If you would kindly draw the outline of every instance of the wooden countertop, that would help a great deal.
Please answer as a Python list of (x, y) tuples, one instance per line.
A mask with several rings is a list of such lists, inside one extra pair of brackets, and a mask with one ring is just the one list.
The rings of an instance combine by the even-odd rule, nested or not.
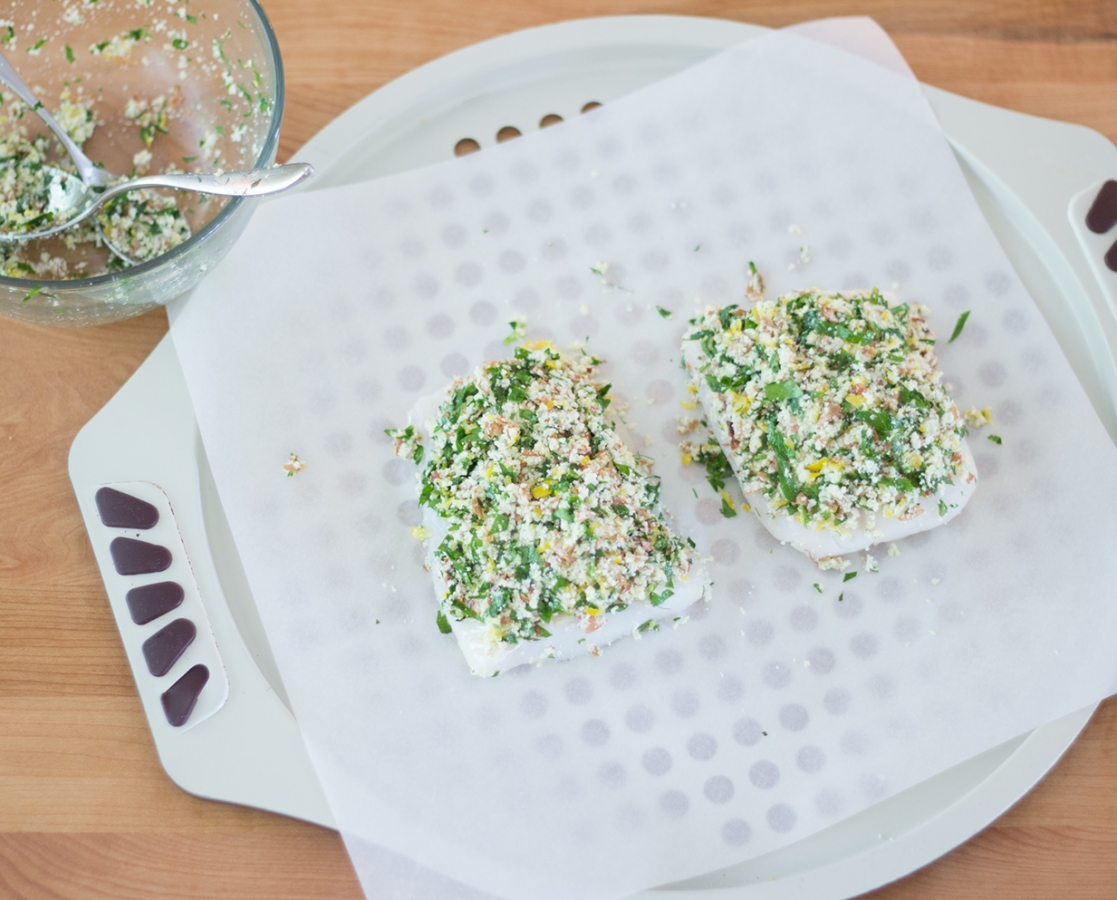
[[(157, 898), (359, 898), (361, 893), (339, 836), (324, 829), (250, 809), (195, 799), (173, 786), (160, 767), (69, 482), (66, 457), (76, 432), (124, 383), (167, 330), (162, 310), (123, 323), (86, 329), (39, 328), (0, 318), (0, 641), (0, 898), (152, 899)], [(1111, 0), (868, 0), (860, 5), (814, 0), (546, 0), (531, 4), (508, 0), (332, 0), (265, 0), (285, 57), (288, 97), (280, 154), (284, 160), (330, 120), (380, 85), (437, 56), (500, 33), (566, 19), (625, 13), (685, 14), (727, 18), (774, 26), (831, 15), (870, 14), (890, 32), (921, 81), (990, 103), (1090, 126), (1117, 142), (1117, 5)], [(987, 830), (938, 862), (871, 895), (879, 900), (988, 898), (1117, 897), (1117, 703), (1108, 700), (1056, 769), (1029, 795)]]

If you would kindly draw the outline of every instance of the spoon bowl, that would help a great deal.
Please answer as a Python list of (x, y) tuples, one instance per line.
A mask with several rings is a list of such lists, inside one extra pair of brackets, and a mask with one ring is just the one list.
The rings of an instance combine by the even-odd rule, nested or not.
[[(85, 217), (87, 207), (96, 200), (95, 192), (76, 176), (54, 166), (44, 165), (22, 172), (16, 163), (0, 164), (0, 185), (14, 185), (15, 198), (0, 202), (0, 241), (21, 241), (55, 234)], [(33, 198), (41, 198), (42, 204), (29, 203), (19, 194), (28, 194)]]

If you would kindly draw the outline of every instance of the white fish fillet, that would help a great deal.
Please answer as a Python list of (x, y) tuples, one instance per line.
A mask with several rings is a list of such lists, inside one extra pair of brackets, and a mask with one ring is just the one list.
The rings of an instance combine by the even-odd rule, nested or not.
[[(674, 594), (657, 607), (643, 601), (633, 603), (623, 610), (603, 613), (593, 619), (594, 630), (587, 633), (578, 617), (556, 613), (547, 626), (551, 637), (508, 643), (495, 639), (489, 625), (474, 619), (448, 621), (472, 674), (480, 676), (490, 676), (515, 667), (548, 659), (563, 660), (600, 652), (601, 648), (626, 635), (639, 634), (638, 629), (649, 621), (667, 626), (685, 615), (686, 610), (699, 600), (711, 585), (703, 560), (695, 553), (689, 577), (674, 575)], [(427, 566), (432, 575), (437, 597), (443, 598), (449, 590), (435, 562), (435, 551), (448, 531), (448, 522), (431, 509), (423, 506), (423, 527), (429, 532)], [(432, 429), (441, 404), (451, 395), (448, 388), (419, 400), (409, 413), (409, 422), (421, 435), (425, 445), (429, 445)]]

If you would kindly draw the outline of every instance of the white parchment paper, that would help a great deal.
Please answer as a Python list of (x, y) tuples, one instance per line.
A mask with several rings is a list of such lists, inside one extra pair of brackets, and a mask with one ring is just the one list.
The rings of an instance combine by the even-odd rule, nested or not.
[[(725, 866), (798, 839), (1006, 739), (1117, 691), (1117, 615), (1112, 585), (1117, 456), (1053, 337), (989, 231), (915, 82), (902, 72), (785, 32), (761, 38), (586, 116), (460, 160), (358, 186), (296, 196), (263, 206), (227, 260), (172, 315), (173, 332), (218, 487), (281, 672), (326, 792), (370, 896), (612, 897)], [(414, 400), (505, 349), (510, 318), (526, 318), (529, 337), (589, 341), (632, 424), (630, 440), (654, 458), (675, 523), (713, 557), (714, 596), (685, 626), (614, 645), (601, 657), (519, 670), (492, 680), (470, 677), (452, 638), (437, 633), (433, 590), (409, 528), (419, 520), (412, 464), (392, 457), (382, 429), (402, 422)], [(930, 305), (944, 369), (960, 406), (991, 406), (1001, 446), (972, 437), (982, 484), (963, 514), (947, 527), (901, 542), (900, 553), (846, 584), (773, 541), (751, 516), (725, 520), (699, 469), (679, 464), (675, 420), (687, 398), (677, 343), (694, 304), (741, 301), (750, 259), (757, 261), (773, 294), (805, 286), (887, 289)], [(291, 479), (279, 468), (293, 450), (309, 467)], [(973, 311), (961, 339), (945, 343), (961, 311)]]

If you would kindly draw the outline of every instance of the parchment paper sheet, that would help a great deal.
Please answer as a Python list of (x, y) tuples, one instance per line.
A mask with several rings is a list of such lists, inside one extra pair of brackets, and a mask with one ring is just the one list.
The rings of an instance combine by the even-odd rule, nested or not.
[[(885, 67), (792, 34), (773, 33), (576, 120), (443, 165), (366, 184), (288, 198), (263, 206), (227, 260), (172, 314), (173, 332), (218, 487), (280, 669), (323, 784), (369, 895), (611, 898), (727, 865), (798, 839), (1002, 741), (1117, 691), (1112, 550), (1116, 543), (1117, 456), (1041, 316), (991, 235), (917, 86), (885, 46)], [(627, 414), (632, 444), (654, 457), (676, 525), (713, 558), (714, 597), (682, 627), (615, 644), (603, 657), (518, 670), (487, 681), (469, 676), (452, 639), (436, 631), (434, 592), (409, 528), (418, 521), (412, 464), (391, 457), (383, 428), (402, 423), (414, 399), (494, 356), (513, 316), (527, 319), (529, 338), (588, 339)], [(846, 584), (771, 540), (751, 515), (725, 520), (699, 469), (679, 464), (675, 420), (687, 398), (677, 343), (694, 304), (741, 300), (750, 259), (765, 273), (771, 295), (801, 287), (889, 289), (930, 306), (947, 379), (960, 406), (991, 406), (1001, 446), (972, 437), (982, 483), (963, 515), (948, 527), (901, 542), (900, 553)], [(279, 468), (293, 450), (309, 467), (291, 479)], [(865, 23), (846, 26), (847, 35), (881, 49)], [(945, 343), (961, 311), (973, 310), (961, 339)]]

